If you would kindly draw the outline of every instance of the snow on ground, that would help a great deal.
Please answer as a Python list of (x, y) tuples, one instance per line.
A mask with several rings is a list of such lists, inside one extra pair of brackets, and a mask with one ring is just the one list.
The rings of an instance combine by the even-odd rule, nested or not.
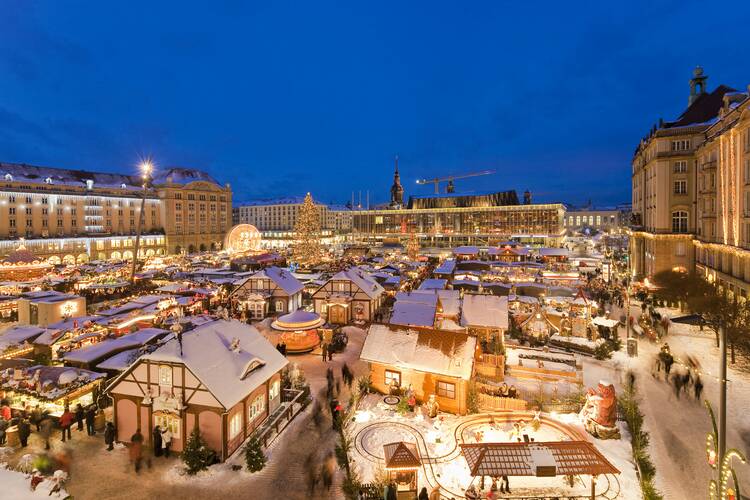
[(68, 496), (64, 489), (59, 492), (49, 495), (55, 483), (51, 479), (46, 479), (41, 483), (32, 492), (30, 478), (24, 473), (14, 471), (6, 468), (5, 464), (0, 464), (0, 488), (2, 491), (1, 497), (5, 500), (22, 500), (36, 498), (64, 498)]
[[(445, 495), (460, 498), (472, 480), (465, 460), (460, 454), (456, 437), (462, 442), (515, 442), (514, 423), (518, 420), (509, 413), (494, 415), (493, 420), (477, 415), (462, 417), (442, 412), (437, 419), (429, 418), (419, 410), (413, 414), (400, 415), (393, 406), (385, 404), (381, 395), (370, 395), (365, 399), (348, 430), (354, 441), (354, 466), (365, 482), (373, 481), (381, 472), (383, 465), (383, 445), (398, 441), (416, 442), (424, 460), (425, 453), (431, 458), (430, 465), (419, 471), (419, 484), (430, 489), (439, 483)], [(609, 486), (611, 495), (619, 489), (617, 498), (625, 500), (640, 500), (641, 494), (631, 457), (630, 437), (624, 424), (620, 422), (621, 440), (604, 440), (588, 437), (621, 473)], [(563, 478), (510, 477), (510, 485), (514, 495), (586, 495), (590, 493), (589, 477), (577, 478), (573, 487), (566, 485)], [(571, 436), (545, 423), (536, 431), (528, 427), (523, 431), (538, 442), (568, 440)], [(576, 413), (542, 416), (558, 420), (579, 432), (585, 433)], [(597, 489), (600, 493), (607, 489), (610, 478), (600, 477), (597, 482)]]

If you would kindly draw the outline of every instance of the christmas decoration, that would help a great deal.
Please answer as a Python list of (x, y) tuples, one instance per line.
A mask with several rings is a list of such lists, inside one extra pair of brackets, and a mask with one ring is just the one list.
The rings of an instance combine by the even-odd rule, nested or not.
[(420, 247), (420, 245), (415, 233), (411, 231), (406, 247), (407, 254), (410, 260), (415, 260), (418, 258)]
[(262, 470), (265, 465), (267, 459), (263, 452), (260, 441), (256, 437), (252, 437), (246, 446), (244, 451), (245, 453), (245, 461), (247, 468), (250, 472), (256, 472)]
[(322, 252), (321, 247), (320, 213), (313, 201), (311, 194), (307, 193), (299, 213), (295, 227), (296, 240), (293, 246), (293, 257), (296, 262), (303, 266), (311, 266), (320, 262)]
[(188, 439), (182, 454), (182, 459), (185, 465), (186, 471), (189, 475), (197, 474), (200, 470), (204, 470), (217, 461), (216, 453), (208, 447), (201, 436), (198, 428), (194, 428)]

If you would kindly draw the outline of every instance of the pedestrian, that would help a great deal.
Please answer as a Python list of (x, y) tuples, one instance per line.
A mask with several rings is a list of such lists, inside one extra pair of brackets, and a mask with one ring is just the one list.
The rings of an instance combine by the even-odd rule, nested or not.
[(328, 348), (328, 361), (331, 361), (332, 363), (334, 352), (334, 350), (333, 350), (330, 345)]
[(40, 406), (37, 404), (31, 412), (31, 423), (36, 426), (36, 431), (38, 432), (40, 431), (40, 427), (42, 416), (42, 412)]
[(694, 389), (695, 399), (700, 402), (701, 395), (703, 388), (703, 384), (701, 379), (699, 375), (696, 375), (696, 381), (695, 379)]
[(95, 427), (96, 410), (96, 406), (92, 404), (87, 409), (85, 415), (85, 419), (87, 434), (89, 436), (93, 436), (96, 434)]
[(327, 362), (327, 344), (323, 343), (321, 347), (322, 359), (324, 363)]
[(142, 459), (142, 452), (143, 442), (144, 438), (139, 427), (131, 438), (130, 443), (130, 447), (129, 452), (130, 460), (134, 467), (136, 473), (139, 473), (140, 471)]
[(287, 355), (287, 346), (285, 342), (286, 341), (282, 341), (281, 347), (282, 349), (281, 353), (285, 356)]
[(113, 446), (115, 439), (115, 428), (112, 422), (107, 422), (105, 426), (104, 435), (104, 440), (107, 445), (107, 451), (111, 451), (114, 449)]
[(1, 418), (9, 422), (11, 419), (11, 410), (9, 404), (7, 400), (3, 399), (0, 403), (0, 418)]
[(50, 438), (52, 434), (53, 422), (51, 418), (47, 412), (42, 414), (39, 433), (42, 438), (45, 442), (45, 450), (50, 450)]
[(680, 394), (682, 391), (683, 380), (681, 375), (679, 373), (675, 373), (672, 377), (672, 382), (674, 386), (675, 394), (677, 399), (680, 399)]
[(0, 418), (0, 446), (4, 446), (6, 439), (6, 430), (8, 426), (8, 421), (1, 417)]
[(82, 432), (83, 428), (84, 414), (84, 410), (81, 404), (79, 402), (76, 406), (75, 411), (75, 420), (77, 424), (77, 430)]
[(420, 492), (418, 496), (418, 500), (429, 500), (429, 496), (426, 487), (423, 487)]
[(69, 407), (66, 406), (63, 413), (59, 419), (59, 424), (61, 428), (62, 437), (62, 441), (65, 442), (66, 440), (66, 433), (67, 435), (67, 439), (72, 439), (71, 432), (71, 428), (73, 421), (74, 415), (70, 412)]
[(439, 486), (435, 486), (431, 491), (429, 496), (429, 500), (440, 500), (440, 488)]
[(416, 404), (416, 399), (414, 393), (412, 392), (408, 399), (408, 405), (410, 409), (410, 412), (414, 412)]
[(163, 453), (166, 459), (170, 457), (171, 443), (173, 435), (168, 426), (162, 431)]
[(391, 482), (388, 486), (387, 500), (397, 500), (397, 488), (395, 484)]
[(161, 456), (162, 452), (162, 431), (159, 425), (156, 425), (153, 430), (153, 448), (155, 457)]
[(22, 447), (27, 447), (29, 437), (31, 433), (31, 425), (28, 419), (22, 418), (18, 425), (18, 436)]
[(508, 477), (507, 475), (503, 475), (502, 477), (501, 475), (501, 482), (500, 489), (501, 493), (511, 493), (511, 491), (509, 487), (509, 482)]

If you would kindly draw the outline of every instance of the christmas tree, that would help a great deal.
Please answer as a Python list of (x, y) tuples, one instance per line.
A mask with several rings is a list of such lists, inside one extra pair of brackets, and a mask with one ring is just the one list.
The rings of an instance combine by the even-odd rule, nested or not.
[(418, 258), (420, 247), (420, 245), (415, 233), (411, 231), (406, 247), (407, 254), (410, 260), (415, 260)]
[(247, 468), (251, 472), (256, 472), (262, 470), (266, 462), (266, 457), (263, 452), (260, 441), (256, 437), (252, 437), (245, 448), (245, 460)]
[(182, 459), (185, 465), (186, 471), (189, 475), (197, 474), (199, 471), (207, 469), (208, 466), (216, 462), (216, 453), (208, 447), (201, 436), (198, 428), (194, 428), (188, 439), (182, 454)]
[(293, 246), (293, 257), (296, 262), (302, 266), (311, 266), (320, 262), (322, 252), (321, 247), (321, 242), (320, 213), (318, 207), (315, 206), (311, 194), (307, 193), (297, 219), (295, 226), (296, 240)]

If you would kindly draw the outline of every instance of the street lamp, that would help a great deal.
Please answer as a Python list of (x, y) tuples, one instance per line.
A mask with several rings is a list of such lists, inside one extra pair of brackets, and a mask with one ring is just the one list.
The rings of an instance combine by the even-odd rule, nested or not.
[(152, 179), (153, 165), (149, 158), (142, 162), (139, 167), (142, 179), (142, 196), (140, 210), (138, 216), (138, 220), (135, 244), (133, 259), (132, 263), (130, 281), (132, 285), (134, 282), (137, 263), (139, 255), (140, 239), (144, 217), (145, 205), (146, 197), (148, 190), (151, 186)]

